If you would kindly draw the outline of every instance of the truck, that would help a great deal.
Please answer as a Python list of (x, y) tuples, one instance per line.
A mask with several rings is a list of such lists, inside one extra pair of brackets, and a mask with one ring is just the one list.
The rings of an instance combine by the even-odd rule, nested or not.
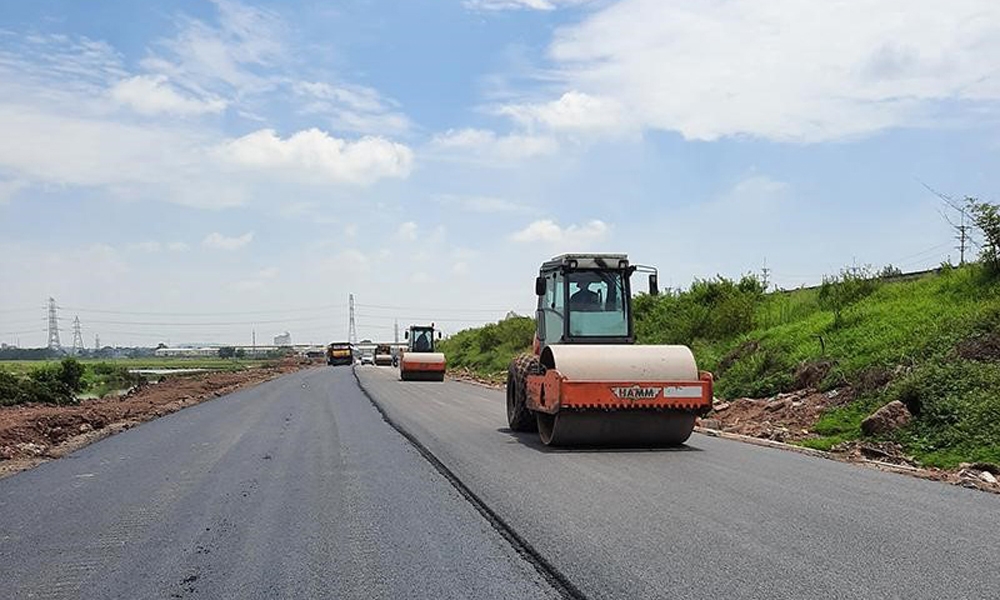
[(335, 342), (328, 345), (326, 352), (327, 364), (331, 366), (344, 365), (351, 365), (353, 362), (353, 354), (351, 344), (346, 342)]

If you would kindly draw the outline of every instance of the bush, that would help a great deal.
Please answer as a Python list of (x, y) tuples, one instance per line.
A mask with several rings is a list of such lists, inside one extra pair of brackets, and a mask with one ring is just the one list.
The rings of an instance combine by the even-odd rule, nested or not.
[(765, 285), (753, 275), (746, 275), (737, 281), (720, 276), (709, 280), (695, 280), (688, 290), (656, 296), (640, 295), (635, 299), (634, 308), (637, 337), (641, 343), (671, 343), (693, 345), (696, 340), (728, 340), (753, 330), (756, 324), (756, 315), (764, 297)]
[(888, 400), (901, 400), (916, 415), (910, 426), (895, 436), (925, 463), (933, 466), (950, 467), (960, 462), (991, 462), (1000, 464), (1000, 397), (996, 392), (1000, 387), (1000, 364), (994, 363), (986, 364), (963, 360), (953, 361), (939, 360), (917, 369), (889, 391)]
[(478, 328), (463, 330), (438, 343), (438, 349), (446, 355), (449, 366), (470, 368), (485, 374), (505, 373), (510, 362), (516, 355), (530, 350), (535, 330), (534, 319), (527, 317), (513, 317)]
[(841, 270), (840, 276), (824, 277), (820, 288), (818, 297), (820, 306), (826, 310), (831, 310), (834, 314), (834, 327), (839, 327), (843, 325), (843, 314), (844, 310), (875, 292), (878, 287), (878, 278), (872, 275), (868, 267)]

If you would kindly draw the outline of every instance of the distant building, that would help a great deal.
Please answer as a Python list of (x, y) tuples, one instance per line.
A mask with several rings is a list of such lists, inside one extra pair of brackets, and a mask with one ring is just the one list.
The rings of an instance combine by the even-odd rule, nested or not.
[(273, 346), (290, 346), (292, 345), (290, 333), (286, 331), (282, 334), (278, 335), (273, 338)]
[(154, 355), (158, 357), (207, 357), (218, 356), (218, 348), (214, 347), (208, 347), (196, 348), (188, 347), (174, 348), (164, 347), (155, 350)]

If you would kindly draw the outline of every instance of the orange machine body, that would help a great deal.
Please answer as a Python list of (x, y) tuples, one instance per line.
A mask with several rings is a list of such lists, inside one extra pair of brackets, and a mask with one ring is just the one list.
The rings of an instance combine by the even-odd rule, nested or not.
[(697, 381), (575, 381), (567, 379), (556, 369), (548, 369), (544, 375), (528, 375), (527, 380), (527, 405), (530, 410), (552, 414), (564, 409), (577, 410), (606, 410), (610, 411), (642, 409), (662, 410), (667, 409), (681, 410), (703, 414), (711, 409), (713, 397), (713, 379), (710, 373), (702, 371)]
[[(442, 373), (446, 371), (446, 361), (436, 362), (426, 362), (415, 359), (412, 355), (415, 354), (419, 355), (419, 353), (406, 353), (404, 352), (400, 360), (402, 370), (408, 372), (438, 372)], [(408, 360), (408, 356), (412, 357)]]

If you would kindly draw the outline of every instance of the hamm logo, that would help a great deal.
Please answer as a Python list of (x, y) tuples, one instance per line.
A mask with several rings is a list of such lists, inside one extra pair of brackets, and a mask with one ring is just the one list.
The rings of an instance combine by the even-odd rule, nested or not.
[(624, 400), (650, 400), (658, 398), (662, 389), (659, 387), (643, 387), (636, 385), (628, 387), (612, 387), (611, 390), (617, 398)]

